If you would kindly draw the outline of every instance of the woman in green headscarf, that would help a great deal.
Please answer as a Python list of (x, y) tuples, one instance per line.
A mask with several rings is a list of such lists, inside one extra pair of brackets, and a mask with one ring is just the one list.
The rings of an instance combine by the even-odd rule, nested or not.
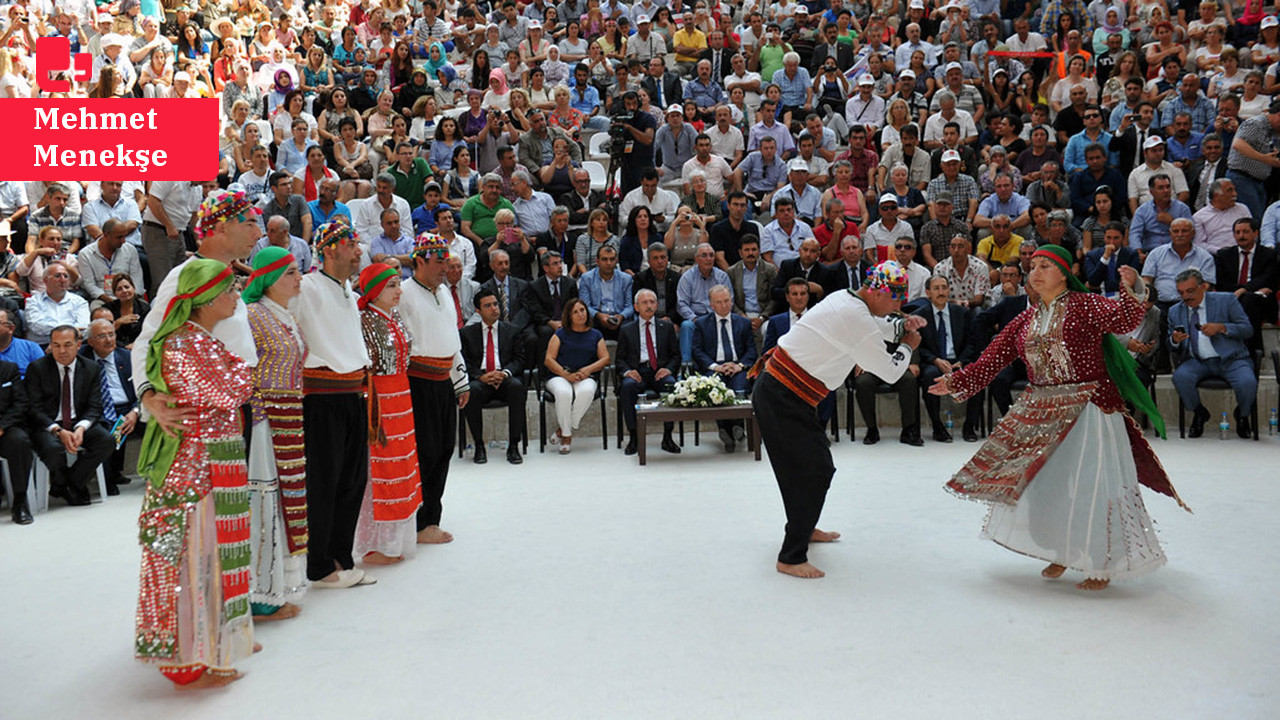
[(302, 275), (295, 257), (282, 247), (268, 246), (254, 255), (252, 272), (242, 296), (247, 305), (248, 322), (257, 348), (258, 362), (253, 371), (253, 422), (248, 460), (248, 475), (252, 518), (251, 543), (254, 572), (251, 605), (256, 622), (288, 619), (297, 615), (302, 609), (294, 603), (306, 590), (306, 556), (309, 538), (307, 518), (305, 445), (302, 430), (301, 371), (307, 347), (288, 305), (300, 292)]
[(164, 310), (164, 319), (150, 343), (146, 372), (152, 386), (191, 411), (180, 430), (170, 435), (156, 423), (148, 423), (138, 467), (148, 483), (139, 523), (143, 555), (134, 652), (140, 660), (160, 665), (161, 672), (178, 686), (200, 687), (224, 685), (240, 678), (233, 663), (256, 650), (249, 608), (249, 510), (240, 409), (252, 392), (251, 369), (210, 333), (217, 323), (234, 315), (237, 299), (231, 268), (216, 260), (196, 259), (182, 266), (175, 296)]
[(1182, 503), (1141, 430), (1125, 410), (1126, 399), (1145, 412), (1163, 437), (1164, 424), (1150, 397), (1135, 376), (1133, 359), (1112, 334), (1135, 330), (1146, 311), (1134, 292), (1138, 274), (1131, 267), (1120, 268), (1124, 288), (1114, 300), (1090, 293), (1071, 272), (1072, 255), (1061, 246), (1044, 245), (1033, 254), (1027, 283), (1039, 293), (1039, 301), (1007, 325), (975, 362), (937, 380), (929, 390), (934, 395), (953, 394), (959, 401), (974, 397), (1011, 361), (1021, 356), (1028, 370), (1029, 386), (973, 457), (946, 486), (963, 497), (992, 503), (983, 535), (1014, 551), (1050, 562), (1041, 575), (1054, 580), (1070, 568), (1085, 573), (1079, 589), (1102, 590), (1113, 579), (1133, 576), (1156, 569), (1166, 562), (1138, 489), (1139, 482)]

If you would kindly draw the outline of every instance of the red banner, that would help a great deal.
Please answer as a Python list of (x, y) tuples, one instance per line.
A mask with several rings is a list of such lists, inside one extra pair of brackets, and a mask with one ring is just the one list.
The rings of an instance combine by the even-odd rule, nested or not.
[(0, 100), (0, 156), (6, 159), (5, 178), (18, 181), (81, 180), (155, 180), (200, 181), (214, 179), (218, 173), (220, 114), (218, 99), (139, 99), (129, 98), (87, 99), (81, 98), (35, 99), (20, 98)]

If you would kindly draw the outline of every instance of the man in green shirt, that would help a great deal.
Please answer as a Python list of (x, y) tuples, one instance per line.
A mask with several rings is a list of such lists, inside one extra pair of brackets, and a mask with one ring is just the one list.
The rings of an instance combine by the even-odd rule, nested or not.
[(513, 204), (501, 196), (502, 178), (493, 172), (484, 175), (481, 181), (481, 193), (467, 200), (462, 209), (462, 234), (479, 244), (496, 235), (497, 230), (494, 217), (498, 211), (505, 208), (515, 212)]
[(423, 203), (423, 190), (426, 182), (432, 178), (433, 173), (426, 159), (417, 156), (415, 146), (408, 142), (401, 142), (396, 146), (397, 163), (389, 168), (388, 171), (396, 180), (395, 194), (410, 204), (411, 208), (415, 209)]

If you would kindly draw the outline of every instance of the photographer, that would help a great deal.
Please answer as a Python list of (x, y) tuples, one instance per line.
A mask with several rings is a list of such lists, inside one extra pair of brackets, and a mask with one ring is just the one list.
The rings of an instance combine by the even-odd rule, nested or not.
[(613, 118), (610, 129), (611, 145), (611, 153), (615, 163), (621, 167), (621, 194), (625, 195), (640, 185), (641, 175), (646, 168), (652, 168), (654, 163), (653, 143), (658, 124), (653, 117), (647, 113), (639, 112), (639, 99), (636, 92), (629, 91), (623, 95), (624, 113)]

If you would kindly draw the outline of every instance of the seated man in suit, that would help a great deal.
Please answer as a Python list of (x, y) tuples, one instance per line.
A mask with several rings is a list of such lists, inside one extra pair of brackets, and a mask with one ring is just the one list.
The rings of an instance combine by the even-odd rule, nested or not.
[(678, 294), (679, 274), (670, 268), (668, 248), (662, 243), (654, 241), (647, 248), (648, 267), (633, 277), (633, 293), (638, 294), (641, 289), (648, 289), (655, 293), (657, 304), (656, 315), (677, 324), (681, 321), (678, 306)]
[(1280, 287), (1280, 266), (1276, 249), (1258, 244), (1259, 224), (1257, 218), (1238, 218), (1233, 224), (1234, 246), (1220, 249), (1215, 253), (1216, 287), (1217, 291), (1233, 293), (1239, 301), (1254, 330), (1246, 346), (1251, 350), (1263, 349), (1261, 329), (1263, 323), (1277, 323), (1277, 304), (1275, 294)]
[(601, 245), (596, 252), (596, 267), (583, 274), (579, 281), (579, 295), (586, 304), (594, 327), (600, 331), (607, 340), (616, 340), (622, 323), (632, 319), (634, 310), (631, 305), (632, 291), (632, 279), (630, 275), (617, 271), (617, 252), (611, 245)]
[(130, 352), (117, 347), (114, 325), (110, 320), (100, 319), (90, 322), (88, 343), (80, 349), (80, 355), (98, 364), (101, 368), (103, 402), (102, 425), (109, 433), (120, 418), (120, 447), (111, 454), (106, 471), (107, 492), (112, 495), (118, 494), (117, 485), (128, 484), (131, 480), (124, 474), (125, 446), (127, 439), (136, 435), (140, 440), (146, 426), (139, 422), (140, 411), (133, 385)]
[(1091, 288), (1097, 288), (1110, 297), (1121, 290), (1119, 266), (1128, 265), (1141, 273), (1142, 261), (1137, 251), (1127, 245), (1125, 224), (1113, 221), (1108, 223), (1104, 231), (1104, 245), (1089, 251), (1085, 256), (1084, 269), (1086, 279)]
[(539, 261), (542, 272), (539, 277), (530, 282), (524, 292), (523, 305), (530, 312), (531, 325), (536, 337), (535, 353), (532, 358), (535, 366), (540, 366), (550, 337), (562, 326), (563, 308), (568, 301), (578, 296), (577, 282), (564, 274), (563, 260), (559, 251), (551, 250), (542, 254)]
[(31, 461), (31, 443), (25, 427), (28, 411), (25, 389), (17, 365), (10, 362), (0, 361), (0, 454), (8, 463), (13, 496), (9, 499), (12, 519), (16, 524), (25, 525), (33, 522), (26, 495), (30, 475)]
[[(765, 327), (763, 346), (763, 352), (767, 352), (777, 345), (779, 338), (786, 334), (809, 308), (809, 293), (808, 282), (802, 278), (793, 278), (788, 282), (786, 299), (789, 310), (773, 315), (769, 318)], [(833, 390), (817, 406), (819, 417), (825, 427), (835, 410), (836, 396)]]
[(493, 273), (492, 277), (481, 285), (481, 289), (487, 289), (495, 293), (498, 299), (500, 310), (500, 319), (511, 323), (518, 333), (524, 333), (530, 324), (530, 314), (522, 299), (529, 282), (510, 274), (510, 256), (505, 250), (495, 249), (489, 252), (489, 265)]
[(568, 230), (570, 235), (576, 239), (577, 235), (586, 230), (590, 213), (595, 209), (603, 207), (605, 201), (604, 192), (591, 189), (591, 179), (589, 171), (583, 168), (576, 168), (571, 171), (573, 189), (559, 198), (558, 203), (569, 211), (568, 220)]
[(825, 285), (829, 282), (827, 269), (819, 262), (820, 246), (815, 238), (810, 237), (801, 242), (798, 249), (798, 257), (782, 261), (779, 266), (772, 291), (773, 300), (777, 303), (786, 303), (786, 288), (789, 280), (796, 277), (804, 278), (809, 284), (810, 298), (809, 303), (811, 308), (825, 296)]
[[(758, 336), (766, 319), (770, 317), (775, 304), (772, 297), (772, 288), (778, 271), (776, 267), (760, 257), (760, 242), (757, 236), (750, 234), (741, 236), (739, 249), (740, 259), (729, 268), (728, 272), (734, 296), (734, 312), (751, 320), (753, 330)], [(806, 282), (806, 302), (808, 294)]]
[(1251, 435), (1250, 418), (1257, 391), (1257, 380), (1245, 343), (1253, 330), (1239, 302), (1228, 292), (1209, 292), (1209, 285), (1198, 270), (1188, 269), (1178, 274), (1175, 280), (1181, 301), (1169, 309), (1168, 319), (1170, 347), (1183, 353), (1183, 360), (1173, 372), (1173, 383), (1184, 405), (1194, 410), (1189, 437), (1200, 437), (1210, 414), (1200, 401), (1197, 385), (1201, 379), (1211, 376), (1221, 377), (1228, 382), (1236, 396), (1237, 404), (1235, 415), (1239, 437), (1246, 438)]
[[(1024, 294), (1006, 296), (992, 307), (979, 312), (973, 322), (974, 341), (979, 348), (985, 348), (994, 337), (1027, 308), (1029, 303), (1033, 306), (1038, 302), (1038, 293), (1029, 283), (1024, 286)], [(997, 374), (987, 388), (1002, 415), (1007, 412), (1012, 403), (1012, 383), (1019, 381), (1024, 381), (1028, 379), (1026, 368), (1021, 359), (1016, 359)]]
[[(88, 505), (90, 501), (88, 483), (100, 464), (108, 458), (114, 448), (114, 442), (109, 432), (99, 424), (102, 414), (101, 370), (97, 363), (78, 356), (80, 341), (78, 330), (71, 325), (61, 325), (52, 329), (50, 336), (49, 354), (29, 364), (25, 382), (29, 404), (31, 441), (36, 452), (49, 470), (51, 496), (63, 498), (69, 505)], [(77, 456), (74, 463), (68, 468), (67, 453)]]
[[(719, 284), (709, 290), (709, 300), (712, 311), (694, 321), (693, 354), (696, 371), (706, 374), (717, 373), (728, 388), (744, 394), (748, 388), (748, 373), (758, 356), (752, 335), (751, 324), (745, 317), (732, 313), (733, 297), (729, 288)], [(742, 421), (718, 421), (720, 438), (727, 452), (732, 453), (745, 436)]]
[(508, 438), (507, 461), (512, 464), (521, 464), (520, 443), (524, 434), (526, 403), (526, 389), (522, 380), (522, 373), (527, 363), (525, 339), (512, 323), (500, 320), (500, 309), (496, 294), (486, 288), (475, 294), (474, 303), (481, 321), (464, 327), (461, 332), (462, 355), (470, 381), (470, 399), (463, 410), (475, 444), (473, 460), (477, 464), (487, 463), (483, 426), (483, 407), (494, 399), (506, 402), (508, 409)]
[[(868, 271), (875, 267), (876, 252), (872, 249), (864, 250), (858, 238), (854, 236), (846, 236), (840, 240), (840, 261), (825, 266), (826, 276), (825, 290), (827, 294), (846, 289), (858, 290)], [(897, 242), (909, 242), (910, 238), (898, 238)]]
[[(576, 246), (577, 236), (571, 232), (569, 222), (570, 214), (568, 208), (563, 205), (556, 205), (551, 212), (548, 220), (549, 226), (547, 230), (538, 234), (535, 239), (536, 251), (541, 259), (549, 251), (556, 251), (562, 259), (566, 256), (572, 257)], [(540, 260), (539, 267), (544, 268)]]
[[(636, 419), (636, 399), (645, 391), (667, 392), (675, 383), (681, 360), (677, 333), (672, 321), (657, 316), (657, 297), (651, 289), (641, 289), (635, 294), (634, 307), (636, 320), (623, 325), (619, 332), (615, 363), (620, 378), (618, 401), (630, 438), (625, 450), (626, 456), (637, 453)], [(673, 423), (664, 423), (661, 449), (671, 453), (680, 453), (681, 449), (672, 439)]]
[[(919, 347), (922, 370), (920, 381), (922, 387), (929, 387), (935, 379), (953, 371), (977, 358), (981, 349), (976, 343), (977, 336), (970, 324), (971, 318), (967, 309), (949, 302), (950, 287), (946, 277), (936, 276), (929, 280), (927, 291), (930, 304), (914, 312), (926, 319), (926, 326), (920, 330), (921, 340)], [(969, 442), (978, 441), (977, 431), (980, 421), (984, 396), (980, 394), (966, 401), (966, 415), (963, 428), (963, 438)], [(925, 404), (933, 429), (933, 440), (940, 442), (952, 442), (952, 437), (940, 417), (940, 398), (926, 393)]]
[(451, 253), (446, 263), (446, 284), (453, 299), (457, 315), (457, 324), (459, 329), (469, 323), (478, 321), (478, 315), (474, 308), (473, 298), (480, 288), (480, 284), (464, 276), (464, 268), (463, 259)]

